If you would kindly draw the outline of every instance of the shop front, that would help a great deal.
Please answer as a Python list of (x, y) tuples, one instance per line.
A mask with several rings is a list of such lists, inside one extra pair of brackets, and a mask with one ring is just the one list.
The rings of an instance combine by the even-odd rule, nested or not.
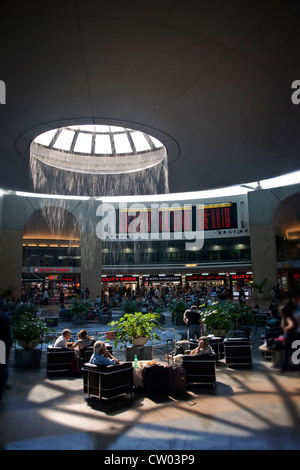
[(41, 304), (44, 299), (46, 303), (64, 303), (69, 301), (71, 297), (79, 293), (80, 279), (80, 272), (74, 272), (76, 268), (63, 268), (51, 267), (47, 268), (41, 267), (30, 268), (30, 272), (23, 272), (22, 277), (22, 301), (32, 301)]
[(220, 273), (203, 273), (199, 274), (186, 274), (186, 289), (193, 289), (200, 293), (201, 295), (213, 297), (217, 297), (219, 292), (226, 286), (226, 276), (229, 276), (224, 273), (220, 274)]
[(143, 285), (146, 290), (151, 289), (151, 288), (155, 290), (156, 288), (160, 289), (164, 288), (171, 289), (175, 289), (180, 286), (182, 285), (182, 275), (180, 274), (152, 274), (148, 275), (143, 275)]
[(139, 287), (139, 276), (130, 274), (128, 275), (102, 275), (102, 297), (107, 300), (119, 294), (123, 297), (123, 296), (130, 297), (135, 293), (136, 293)]
[(251, 295), (252, 291), (253, 276), (252, 273), (248, 272), (249, 273), (230, 273), (229, 275), (230, 285), (230, 289), (232, 293), (234, 301), (235, 299), (236, 301), (239, 297), (239, 292), (241, 288), (243, 288), (246, 296), (246, 299), (249, 299)]

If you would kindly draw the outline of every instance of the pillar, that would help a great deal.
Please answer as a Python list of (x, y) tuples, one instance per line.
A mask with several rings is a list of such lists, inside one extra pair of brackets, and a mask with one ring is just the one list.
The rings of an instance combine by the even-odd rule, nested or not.
[(87, 232), (83, 232), (81, 236), (81, 288), (88, 288), (90, 292), (90, 300), (95, 301), (98, 294), (101, 299), (101, 287), (102, 265), (102, 253), (101, 240), (97, 237), (96, 233)]
[(6, 291), (11, 290), (11, 294), (7, 297), (15, 297), (15, 300), (20, 299), (21, 301), (21, 287), (22, 271), (23, 249), (23, 230), (10, 230), (0, 229), (0, 264), (1, 268), (0, 273), (0, 296), (2, 297)]
[[(276, 240), (274, 232), (273, 225), (267, 225), (251, 226), (251, 234), (250, 238), (252, 263), (253, 283), (259, 284), (266, 278), (266, 282), (263, 288), (264, 298), (266, 300), (270, 300), (271, 287), (276, 286), (278, 281), (277, 272), (277, 263)], [(254, 299), (258, 299), (258, 289), (253, 289)]]

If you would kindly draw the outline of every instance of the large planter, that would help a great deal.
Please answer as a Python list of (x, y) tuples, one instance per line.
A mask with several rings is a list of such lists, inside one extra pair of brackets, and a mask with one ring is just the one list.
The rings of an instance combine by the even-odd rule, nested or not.
[(227, 333), (227, 331), (223, 329), (214, 329), (213, 332), (214, 336), (219, 337), (226, 337)]
[(18, 343), (23, 349), (27, 349), (28, 350), (33, 349), (39, 344), (40, 340), (39, 338), (35, 338), (37, 339), (26, 340), (22, 339), (18, 339)]
[(82, 325), (85, 321), (85, 315), (77, 315), (72, 317), (72, 324), (75, 325)]
[(140, 336), (135, 338), (132, 341), (133, 345), (136, 346), (143, 346), (148, 342), (149, 338), (147, 337)]

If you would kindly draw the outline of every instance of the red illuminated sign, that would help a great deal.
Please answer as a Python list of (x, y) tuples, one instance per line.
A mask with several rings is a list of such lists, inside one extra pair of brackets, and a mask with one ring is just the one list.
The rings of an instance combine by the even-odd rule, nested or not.
[(69, 268), (35, 268), (35, 270), (33, 271), (38, 272), (50, 273), (57, 272), (68, 272), (70, 271)]
[(253, 278), (253, 275), (251, 274), (241, 274), (237, 275), (232, 275), (232, 280), (240, 280), (244, 279), (245, 280), (249, 280)]
[(103, 276), (102, 278), (102, 282), (136, 282), (138, 281), (138, 277), (130, 276)]

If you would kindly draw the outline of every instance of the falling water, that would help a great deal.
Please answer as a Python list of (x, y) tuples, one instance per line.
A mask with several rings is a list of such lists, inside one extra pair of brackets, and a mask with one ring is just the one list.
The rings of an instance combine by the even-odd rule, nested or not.
[[(66, 218), (64, 209), (68, 211), (73, 207), (71, 211), (77, 220), (81, 232), (95, 233), (97, 224), (96, 209), (98, 205), (96, 198), (103, 196), (149, 195), (169, 193), (168, 178), (168, 171), (166, 159), (153, 167), (139, 172), (119, 174), (89, 174), (66, 171), (43, 163), (31, 155), (30, 163), (31, 179), (34, 192), (54, 195), (58, 195), (58, 199), (53, 200), (45, 198), (40, 200), (41, 211), (51, 230), (56, 233), (65, 231)], [(116, 242), (106, 242), (105, 246), (111, 254), (110, 264), (121, 265), (122, 255), (124, 244)], [(132, 243), (132, 258), (129, 269), (140, 264), (140, 250), (144, 251), (152, 245), (144, 241), (142, 249), (140, 244)], [(87, 256), (87, 263), (92, 265), (96, 241), (90, 243)], [(77, 200), (71, 201), (65, 198), (60, 198), (61, 195), (72, 196), (88, 196), (90, 200), (81, 202)], [(76, 236), (77, 228), (75, 224), (70, 233), (70, 239)], [(91, 213), (87, 214), (90, 209)]]

